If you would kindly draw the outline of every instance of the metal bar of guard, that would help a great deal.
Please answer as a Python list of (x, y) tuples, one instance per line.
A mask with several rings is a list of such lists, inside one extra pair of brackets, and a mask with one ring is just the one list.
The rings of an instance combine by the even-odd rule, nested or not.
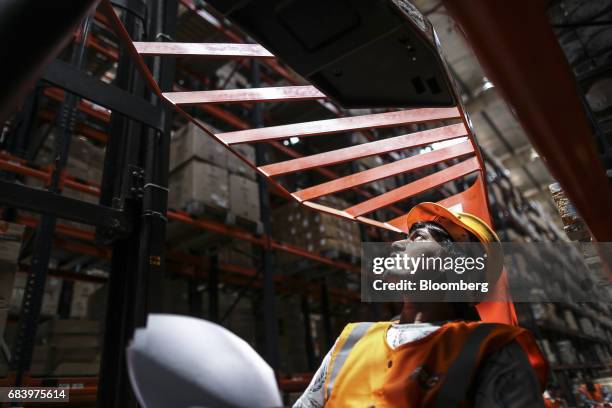
[[(405, 215), (381, 221), (365, 215), (386, 209), (398, 216), (398, 211), (392, 205), (449, 182), (476, 174), (475, 181), (466, 189), (439, 202), (448, 207), (460, 208), (477, 216), (491, 224), (485, 180), (485, 167), (467, 116), (461, 104), (448, 108), (433, 108), (427, 107), (252, 129), (221, 133), (214, 133), (182, 108), (182, 105), (248, 102), (284, 102), (327, 98), (313, 86), (305, 86), (185, 92), (161, 92), (142, 56), (178, 57), (183, 56), (206, 58), (246, 58), (271, 59), (275, 57), (259, 44), (141, 43), (133, 42), (117, 16), (108, 0), (102, 0), (101, 9), (151, 89), (160, 99), (172, 105), (178, 113), (225, 147), (255, 170), (281, 191), (302, 204), (318, 211), (396, 232), (406, 232)], [(425, 123), (432, 124), (450, 120), (461, 121), (458, 123), (331, 151), (260, 166), (251, 162), (232, 146), (237, 144), (265, 142), (272, 143), (293, 137), (313, 137), (351, 131), (367, 131), (372, 129)], [(467, 138), (466, 142), (418, 155), (355, 173), (297, 191), (289, 191), (275, 178), (282, 175), (356, 160), (409, 148), (414, 148), (461, 137)], [(345, 208), (337, 208), (314, 200), (351, 188), (358, 188), (368, 183), (420, 169), (430, 168), (435, 164), (461, 159), (461, 161), (411, 182)], [(516, 318), (512, 304), (505, 304), (493, 314), (495, 319), (514, 323)], [(500, 290), (505, 290), (505, 278), (501, 283)], [(453, 87), (456, 101), (460, 100)]]
[[(259, 44), (208, 44), (192, 43), (132, 42), (108, 1), (102, 1), (102, 10), (151, 88), (161, 99), (172, 105), (177, 112), (227, 148), (278, 188), (301, 203), (316, 210), (397, 232), (405, 231), (405, 226), (401, 225), (402, 217), (381, 221), (364, 216), (422, 192), (473, 173), (477, 173), (476, 181), (469, 189), (445, 200), (452, 205), (461, 204), (463, 210), (471, 212), (490, 222), (483, 179), (484, 165), (462, 107), (411, 109), (236, 131), (221, 133), (214, 133), (182, 108), (183, 105), (243, 102), (289, 102), (297, 100), (322, 99), (327, 97), (311, 85), (247, 89), (182, 92), (161, 92), (144, 61), (142, 56), (187, 56), (205, 58), (275, 58)], [(413, 133), (286, 161), (257, 166), (231, 147), (237, 144), (275, 141), (295, 137), (313, 137), (351, 131), (362, 131), (379, 128), (425, 123), (438, 123), (455, 119), (461, 123)], [(469, 141), (454, 146), (418, 155), (356, 173), (298, 191), (288, 191), (275, 177), (290, 173), (347, 162), (409, 148), (413, 148), (466, 136)], [(335, 208), (311, 200), (369, 183), (457, 158), (466, 158), (463, 162), (429, 175), (420, 183), (414, 182), (347, 208)]]

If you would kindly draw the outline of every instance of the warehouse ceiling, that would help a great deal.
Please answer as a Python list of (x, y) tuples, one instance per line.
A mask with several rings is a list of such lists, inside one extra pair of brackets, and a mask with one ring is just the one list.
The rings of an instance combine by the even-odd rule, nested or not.
[(453, 20), (439, 0), (414, 0), (415, 5), (429, 18), (437, 32), (445, 56), (455, 76), (468, 112), (474, 124), (478, 140), (483, 149), (499, 160), (508, 169), (510, 177), (516, 187), (527, 197), (535, 200), (556, 219), (557, 215), (548, 190), (548, 185), (554, 181), (541, 159), (533, 149), (520, 125), (505, 102), (498, 93), (495, 87), (486, 77), (477, 59)]

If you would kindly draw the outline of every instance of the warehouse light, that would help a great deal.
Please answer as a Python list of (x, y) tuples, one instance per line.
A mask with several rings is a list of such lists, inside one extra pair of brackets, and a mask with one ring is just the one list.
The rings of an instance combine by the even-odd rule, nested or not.
[(492, 88), (494, 88), (494, 86), (487, 77), (483, 77), (483, 84), (481, 88), (481, 92), (484, 92)]
[(298, 137), (292, 137), (288, 139), (285, 139), (283, 142), (284, 147), (285, 146), (294, 145), (300, 142), (300, 138)]
[(431, 150), (437, 150), (446, 147), (461, 143), (468, 140), (468, 138), (467, 137), (463, 137), (461, 138), (457, 138), (433, 143), (431, 146)]

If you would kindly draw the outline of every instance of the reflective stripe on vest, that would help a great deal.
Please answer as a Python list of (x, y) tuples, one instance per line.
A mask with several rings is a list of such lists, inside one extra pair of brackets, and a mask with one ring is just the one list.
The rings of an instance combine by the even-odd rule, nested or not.
[(362, 322), (360, 323), (356, 323), (340, 350), (336, 355), (328, 383), (327, 390), (327, 397), (331, 396), (334, 382), (341, 370), (352, 349), (374, 323), (370, 322)]
[(443, 383), (439, 392), (436, 406), (443, 407), (459, 406), (460, 403), (465, 400), (467, 392), (472, 380), (472, 375), (478, 362), (482, 343), (497, 325), (493, 323), (483, 323), (473, 330), (468, 336), (459, 354), (449, 367)]

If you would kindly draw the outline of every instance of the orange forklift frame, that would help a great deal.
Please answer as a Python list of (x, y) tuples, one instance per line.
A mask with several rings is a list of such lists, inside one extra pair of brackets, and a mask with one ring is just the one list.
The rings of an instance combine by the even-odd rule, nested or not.
[[(295, 86), (187, 92), (162, 92), (143, 58), (148, 56), (173, 57), (275, 59), (274, 55), (258, 44), (230, 43), (195, 43), (133, 42), (109, 1), (102, 0), (99, 10), (106, 18), (109, 25), (115, 32), (152, 92), (163, 101), (171, 105), (176, 112), (199, 128), (264, 177), (283, 194), (312, 209), (350, 220), (400, 233), (408, 232), (404, 214), (382, 222), (366, 215), (386, 208), (390, 209), (394, 204), (466, 176), (476, 174), (475, 180), (470, 187), (439, 202), (439, 204), (474, 214), (492, 226), (492, 220), (489, 212), (485, 178), (486, 169), (475, 139), (471, 123), (461, 103), (454, 107), (418, 108), (235, 131), (215, 134), (181, 107), (186, 105), (203, 104), (265, 102), (289, 102), (299, 100), (329, 99), (313, 86)], [(294, 137), (312, 137), (350, 131), (366, 131), (371, 129), (427, 123), (431, 124), (454, 120), (460, 123), (412, 133), (285, 161), (258, 166), (235, 149), (233, 145), (264, 142), (269, 143)], [(368, 157), (431, 144), (457, 138), (468, 139), (451, 146), (419, 154), (342, 177), (297, 191), (288, 191), (275, 177), (290, 173), (350, 162)], [(462, 161), (346, 208), (335, 208), (313, 200), (386, 178), (458, 159)], [(514, 324), (518, 323), (512, 302), (483, 302), (478, 307), (482, 320)], [(496, 296), (507, 291), (507, 280), (504, 274), (490, 296)], [(454, 86), (449, 86), (456, 101), (461, 101)], [(446, 70), (448, 84), (453, 84)]]

